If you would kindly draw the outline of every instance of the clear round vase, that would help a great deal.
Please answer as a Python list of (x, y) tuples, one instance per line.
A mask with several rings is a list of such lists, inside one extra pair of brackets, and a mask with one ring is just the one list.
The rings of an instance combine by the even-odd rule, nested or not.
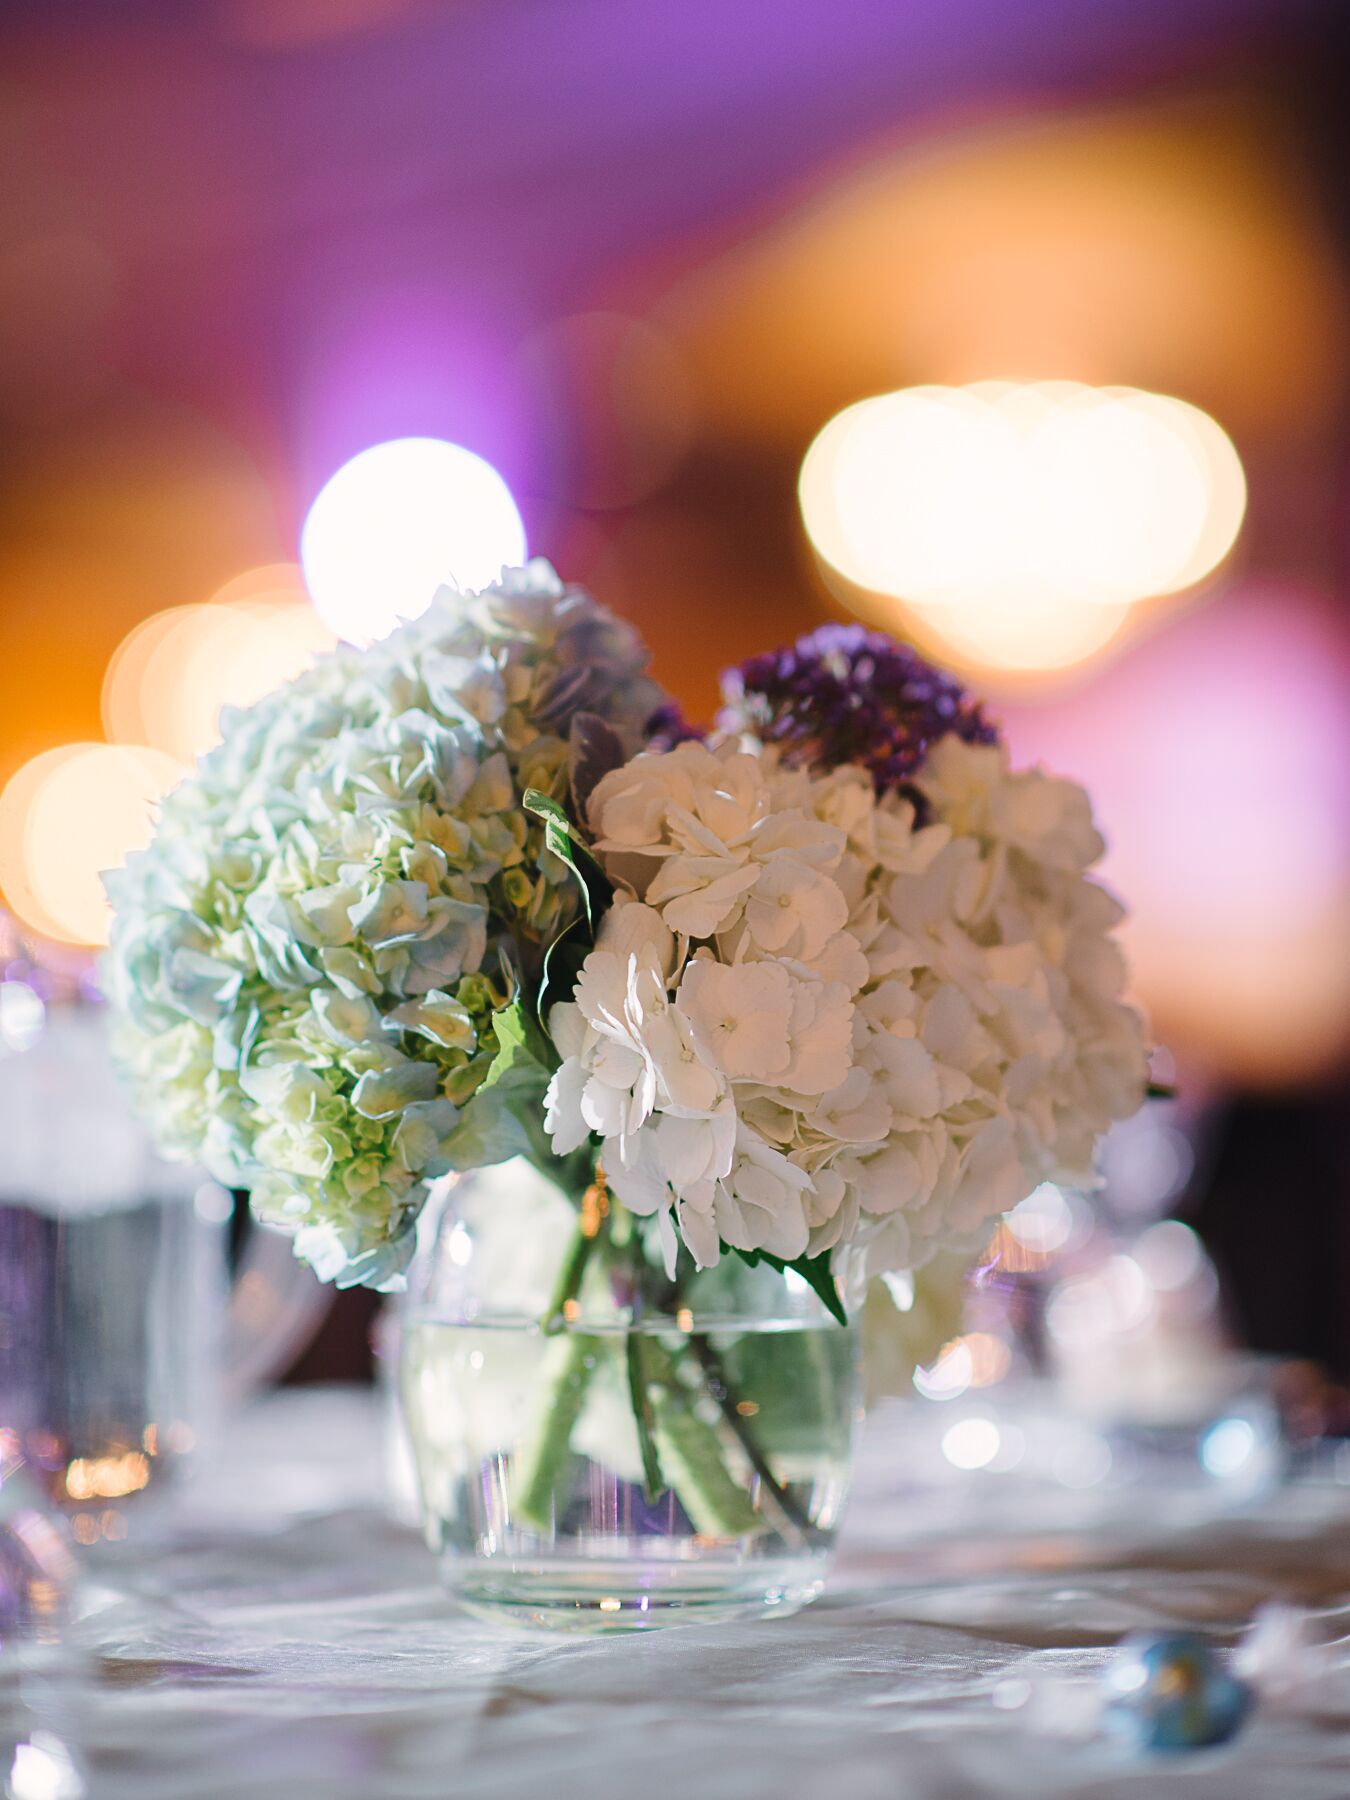
[(593, 1188), (579, 1207), (528, 1163), (516, 1162), (463, 1178), (450, 1190), (424, 1245), (403, 1317), (400, 1388), (418, 1480), (425, 1532), (455, 1598), (478, 1615), (564, 1630), (606, 1631), (790, 1613), (815, 1598), (823, 1586), (847, 1492), (860, 1402), (858, 1333), (836, 1322), (801, 1275), (725, 1254), (716, 1268), (697, 1272), (684, 1251), (669, 1278), (646, 1226)]

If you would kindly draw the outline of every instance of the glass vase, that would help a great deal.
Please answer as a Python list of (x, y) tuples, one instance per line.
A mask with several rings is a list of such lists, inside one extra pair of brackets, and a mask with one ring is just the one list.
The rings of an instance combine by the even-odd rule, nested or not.
[(857, 1332), (835, 1321), (799, 1274), (725, 1255), (717, 1268), (696, 1272), (685, 1251), (669, 1277), (649, 1230), (593, 1187), (578, 1206), (528, 1164), (517, 1162), (464, 1178), (451, 1190), (423, 1249), (402, 1324), (401, 1395), (417, 1472), (426, 1535), (454, 1597), (476, 1614), (563, 1630), (605, 1631), (789, 1613), (815, 1598), (824, 1583), (847, 1491), (859, 1404)]

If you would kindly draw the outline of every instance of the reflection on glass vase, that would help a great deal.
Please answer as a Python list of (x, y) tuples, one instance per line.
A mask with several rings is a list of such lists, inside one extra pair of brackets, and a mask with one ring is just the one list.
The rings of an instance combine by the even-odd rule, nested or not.
[(564, 1629), (609, 1630), (794, 1611), (821, 1591), (847, 1489), (859, 1396), (857, 1332), (834, 1321), (801, 1277), (725, 1255), (718, 1268), (697, 1273), (683, 1251), (673, 1279), (646, 1248), (635, 1221), (594, 1188), (579, 1212), (528, 1164), (514, 1163), (465, 1178), (453, 1189), (430, 1235), (404, 1316), (401, 1385), (428, 1537), (455, 1597), (475, 1613)]

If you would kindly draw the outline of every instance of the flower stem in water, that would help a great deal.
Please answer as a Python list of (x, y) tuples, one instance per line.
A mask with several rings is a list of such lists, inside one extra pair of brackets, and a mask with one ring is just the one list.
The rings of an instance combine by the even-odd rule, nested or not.
[(553, 1335), (547, 1347), (541, 1371), (541, 1387), (534, 1422), (521, 1444), (516, 1460), (514, 1513), (518, 1522), (530, 1530), (546, 1534), (555, 1528), (555, 1496), (564, 1486), (571, 1459), (570, 1440), (603, 1348), (598, 1339), (587, 1334)]
[(626, 1341), (626, 1357), (629, 1393), (636, 1425), (643, 1470), (644, 1496), (652, 1504), (667, 1489), (655, 1440), (655, 1419), (648, 1381), (644, 1340), (640, 1331), (629, 1330)]
[(714, 1537), (743, 1537), (760, 1531), (764, 1525), (749, 1498), (730, 1475), (721, 1443), (715, 1430), (698, 1418), (693, 1406), (695, 1396), (677, 1381), (671, 1386), (660, 1385), (652, 1395), (656, 1429), (662, 1461), (679, 1501), (700, 1533)]
[(690, 1348), (700, 1363), (708, 1391), (716, 1401), (727, 1425), (735, 1437), (761, 1484), (761, 1492), (785, 1536), (796, 1543), (810, 1543), (815, 1537), (814, 1529), (788, 1489), (780, 1484), (759, 1448), (752, 1430), (738, 1409), (719, 1356), (707, 1336), (695, 1335), (689, 1338)]
[[(631, 1327), (625, 1335), (626, 1374), (642, 1463), (644, 1491), (649, 1503), (670, 1488), (700, 1533), (716, 1537), (741, 1537), (757, 1533), (771, 1522), (791, 1543), (810, 1543), (815, 1534), (790, 1492), (779, 1483), (736, 1405), (717, 1351), (704, 1335), (690, 1335), (686, 1347), (700, 1368), (697, 1384), (680, 1375), (685, 1346), (672, 1354), (655, 1336)], [(533, 1423), (517, 1452), (514, 1515), (521, 1526), (545, 1535), (557, 1528), (557, 1497), (565, 1488), (571, 1465), (571, 1438), (605, 1348), (599, 1337), (566, 1329), (577, 1317), (577, 1299), (594, 1249), (613, 1234), (615, 1249), (625, 1248), (627, 1222), (619, 1208), (617, 1220), (605, 1206), (587, 1211), (592, 1192), (604, 1193), (601, 1177), (582, 1203), (582, 1219), (562, 1266), (542, 1324), (550, 1339), (541, 1370), (541, 1385)], [(717, 1403), (725, 1427), (758, 1479), (761, 1513), (731, 1473), (724, 1433), (700, 1415), (697, 1405), (706, 1393)], [(636, 1327), (643, 1312), (640, 1280), (632, 1300)]]

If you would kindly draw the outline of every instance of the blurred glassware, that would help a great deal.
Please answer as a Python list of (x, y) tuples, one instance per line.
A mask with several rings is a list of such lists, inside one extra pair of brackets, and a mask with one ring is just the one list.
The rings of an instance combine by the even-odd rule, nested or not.
[(914, 1379), (915, 1390), (932, 1406), (941, 1459), (955, 1468), (1007, 1473), (1071, 1488), (1188, 1480), (1240, 1502), (1281, 1480), (1290, 1459), (1290, 1443), (1275, 1365), (1235, 1350), (1224, 1327), (1219, 1278), (1199, 1236), (1177, 1216), (1205, 1144), (1205, 1120), (1170, 1101), (1156, 1101), (1107, 1135), (1101, 1156), (1102, 1186), (1090, 1195), (1044, 1183), (1005, 1216), (971, 1285), (961, 1332)]
[(1203, 1120), (1184, 1113), (1176, 1102), (1156, 1100), (1107, 1135), (1100, 1154), (1101, 1186), (1087, 1193), (1045, 1182), (1011, 1210), (998, 1228), (972, 1290), (968, 1323), (1007, 1344), (1003, 1373), (1031, 1373), (1049, 1378), (1074, 1408), (1119, 1417), (1152, 1418), (1205, 1406), (1205, 1375), (1226, 1389), (1228, 1349), (1222, 1328), (1217, 1275), (1197, 1234), (1173, 1213), (1181, 1206), (1203, 1144)]
[(60, 1641), (75, 1567), (61, 1522), (52, 1516), (44, 1493), (30, 1475), (16, 1441), (8, 1433), (0, 1434), (0, 1658), (39, 1655)]
[[(1292, 1458), (1277, 1399), (1278, 1367), (1266, 1359), (1234, 1352), (1224, 1361), (1225, 1389), (1210, 1381), (1204, 1407), (1157, 1423), (1103, 1409), (1080, 1411), (1055, 1385), (1026, 1375), (983, 1390), (970, 1387), (910, 1408), (904, 1423), (903, 1462), (895, 1466), (907, 1489), (952, 1490), (954, 1472), (1004, 1477), (1010, 1484), (1008, 1524), (1047, 1529), (1076, 1495), (1096, 1494), (1101, 1510), (1129, 1519), (1151, 1495), (1178, 1515), (1202, 1517), (1258, 1502), (1290, 1474)], [(1340, 1480), (1340, 1473), (1324, 1458), (1306, 1463), (1309, 1471)]]
[(126, 1537), (125, 1501), (164, 1480), (217, 1424), (222, 1405), (289, 1362), (312, 1333), (330, 1300), (314, 1278), (291, 1257), (287, 1240), (266, 1232), (250, 1232), (232, 1289), (227, 1261), (234, 1196), (196, 1171), (160, 1159), (119, 1090), (106, 1049), (104, 1017), (85, 960), (10, 954), (0, 939), (0, 1384), (0, 1444), (69, 1516), (78, 1545)]
[(29, 1470), (11, 1431), (0, 1430), (0, 1783), (7, 1800), (79, 1800), (87, 1788), (76, 1747), (80, 1712), (79, 1687), (85, 1660), (68, 1632), (76, 1572), (64, 1524)]
[(78, 1746), (85, 1658), (67, 1631), (75, 1569), (63, 1529), (22, 1463), (0, 1446), (0, 1785), (6, 1800), (81, 1800), (88, 1788)]

